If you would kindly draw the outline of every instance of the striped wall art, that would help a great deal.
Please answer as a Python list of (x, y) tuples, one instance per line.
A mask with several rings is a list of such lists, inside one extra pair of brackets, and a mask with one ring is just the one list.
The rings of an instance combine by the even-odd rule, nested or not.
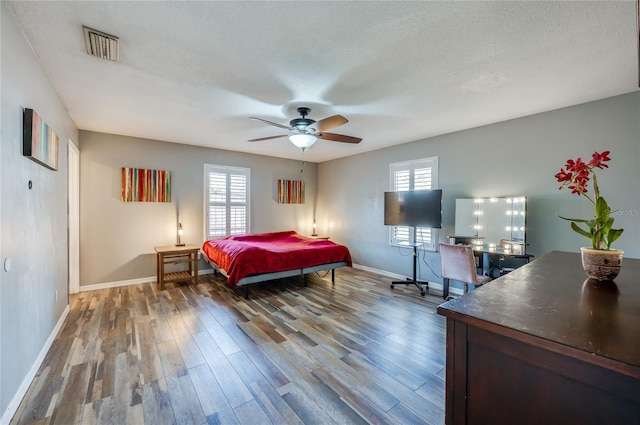
[(34, 109), (25, 108), (23, 115), (23, 155), (44, 166), (55, 171), (58, 167), (59, 138), (53, 131), (41, 118)]
[(305, 201), (305, 194), (304, 181), (288, 180), (284, 180), (280, 179), (278, 182), (278, 203), (297, 204), (303, 204)]
[(171, 171), (132, 168), (122, 167), (122, 202), (171, 202)]

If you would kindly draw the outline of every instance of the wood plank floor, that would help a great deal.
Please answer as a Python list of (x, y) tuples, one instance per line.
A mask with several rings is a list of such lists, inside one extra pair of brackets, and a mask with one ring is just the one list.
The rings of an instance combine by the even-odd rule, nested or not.
[(252, 286), (248, 301), (228, 287), (222, 277), (202, 275), (198, 285), (170, 284), (161, 292), (154, 283), (79, 293), (71, 298), (70, 312), (11, 423), (16, 424), (308, 424), (444, 424), (445, 320), (434, 311), (442, 299), (434, 295), (420, 296), (417, 288), (400, 286), (390, 289), (388, 278), (357, 269), (343, 268), (337, 270), (335, 287), (324, 274), (309, 274), (307, 288), (299, 277)]

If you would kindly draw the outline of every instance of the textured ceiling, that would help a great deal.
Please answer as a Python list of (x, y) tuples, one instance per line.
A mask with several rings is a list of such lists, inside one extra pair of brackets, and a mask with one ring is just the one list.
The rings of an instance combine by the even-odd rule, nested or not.
[[(250, 143), (246, 139), (282, 134), (282, 130), (248, 118), (254, 116), (284, 124), (296, 116), (295, 106), (310, 106), (310, 117), (317, 120), (339, 113), (351, 122), (331, 131), (363, 138), (359, 146), (320, 140), (304, 155), (307, 161), (320, 162), (442, 134), (595, 100), (638, 90), (638, 39), (635, 1), (503, 1), (435, 2), (413, 1), (298, 1), (120, 2), (99, 1), (41, 2), (7, 2), (74, 122), (81, 129), (297, 159), (302, 155), (286, 138)], [(86, 55), (82, 25), (120, 37), (120, 63), (114, 63)]]

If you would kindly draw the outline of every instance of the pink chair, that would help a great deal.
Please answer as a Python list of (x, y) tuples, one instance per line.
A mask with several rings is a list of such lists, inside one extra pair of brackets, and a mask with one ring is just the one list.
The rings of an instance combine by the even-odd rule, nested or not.
[(443, 279), (447, 280), (443, 283), (448, 290), (448, 280), (454, 280), (459, 281), (464, 283), (464, 293), (468, 293), (468, 285), (471, 284), (475, 286), (479, 286), (491, 280), (489, 276), (478, 275), (476, 267), (475, 257), (471, 246), (465, 245), (453, 245), (441, 243), (439, 246), (441, 259), (441, 271)]

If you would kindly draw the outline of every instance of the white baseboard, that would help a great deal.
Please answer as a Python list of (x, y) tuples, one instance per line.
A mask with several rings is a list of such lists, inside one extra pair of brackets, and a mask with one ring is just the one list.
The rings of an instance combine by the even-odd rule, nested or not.
[(370, 267), (358, 264), (353, 263), (353, 268), (362, 270), (378, 274), (389, 277), (394, 279), (401, 280), (402, 280), (408, 277), (402, 275), (390, 272), (383, 270)]
[[(147, 277), (127, 280), (110, 282), (88, 285), (80, 286), (80, 292), (96, 290), (108, 289), (118, 287), (131, 285), (135, 284), (150, 283), (155, 283), (157, 280), (156, 275), (151, 277)], [(198, 275), (204, 275), (213, 273), (213, 269), (207, 269), (203, 270), (199, 270)]]
[(52, 344), (59, 332), (69, 312), (69, 305), (67, 305), (64, 310), (41, 350), (27, 374), (26, 374), (14, 396), (4, 412), (0, 421), (0, 425), (8, 425), (15, 414), (22, 400), (26, 394)]
[[(389, 277), (396, 280), (402, 280), (411, 279), (411, 277), (390, 272), (353, 263), (353, 268), (362, 270), (378, 274)], [(444, 286), (440, 283), (432, 282), (428, 282), (429, 288), (436, 290), (442, 291)], [(449, 291), (450, 294), (459, 295), (463, 295), (463, 289), (450, 286)]]

